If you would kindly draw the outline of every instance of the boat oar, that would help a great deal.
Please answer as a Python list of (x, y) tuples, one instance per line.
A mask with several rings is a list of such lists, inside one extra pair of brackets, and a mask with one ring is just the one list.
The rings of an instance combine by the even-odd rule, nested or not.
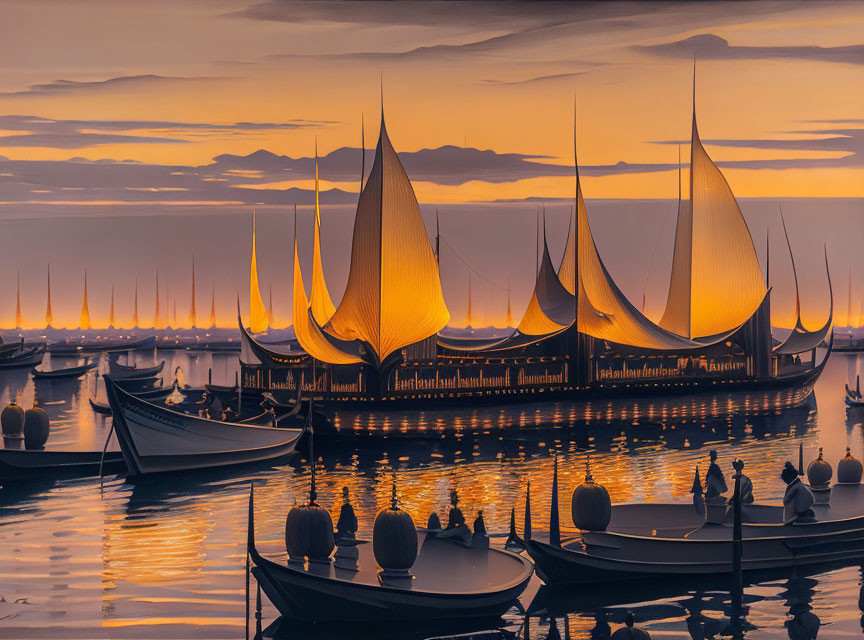
[(254, 485), (250, 480), (250, 489), (248, 511), (247, 540), (246, 551), (245, 576), (245, 616), (246, 640), (249, 640), (249, 611), (250, 589), (249, 583), (250, 571), (250, 556), (251, 548), (254, 543)]

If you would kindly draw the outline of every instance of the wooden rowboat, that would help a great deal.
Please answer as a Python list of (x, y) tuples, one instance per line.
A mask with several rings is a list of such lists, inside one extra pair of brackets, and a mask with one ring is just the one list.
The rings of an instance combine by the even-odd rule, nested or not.
[(481, 547), (470, 548), (442, 538), (428, 536), (420, 530), (420, 551), (411, 569), (414, 579), (380, 579), (371, 544), (360, 544), (356, 570), (325, 562), (290, 563), (266, 557), (256, 549), (254, 529), (254, 503), (250, 494), (248, 525), (248, 547), (253, 574), (264, 592), (284, 617), (317, 622), (345, 622), (385, 624), (396, 622), (427, 622), (450, 618), (467, 618), (474, 619), (499, 617), (510, 608), (527, 585), (533, 573), (533, 567), (527, 559), (506, 551)]
[[(103, 451), (68, 451), (32, 450), (0, 448), (0, 477), (17, 477), (21, 475), (32, 475), (50, 473), (63, 473), (86, 474), (98, 473)], [(109, 451), (105, 453), (103, 471), (122, 469), (125, 465), (121, 451)]]
[[(538, 575), (549, 585), (584, 583), (593, 584), (633, 580), (696, 576), (729, 575), (733, 572), (731, 515), (723, 524), (707, 524), (691, 503), (655, 504), (638, 503), (614, 505), (608, 530), (601, 532), (588, 532), (562, 537), (560, 546), (537, 537), (525, 541), (528, 552), (535, 562)], [(783, 505), (754, 504), (742, 506), (743, 555), (742, 566), (743, 572), (761, 572), (793, 567), (844, 562), (859, 562), (864, 556), (864, 485), (837, 484), (831, 489), (830, 504), (814, 504), (816, 522), (788, 524), (783, 522)]]
[(113, 423), (130, 475), (208, 468), (267, 460), (287, 455), (293, 452), (305, 429), (297, 418), (297, 428), (259, 426), (225, 422), (187, 414), (140, 399), (119, 387), (109, 376), (104, 378), (108, 398), (114, 419)]
[(34, 379), (55, 379), (78, 378), (97, 366), (98, 362), (95, 360), (89, 360), (81, 365), (47, 371), (41, 370), (34, 366), (31, 371)]
[(162, 372), (165, 364), (164, 360), (154, 366), (144, 367), (139, 367), (136, 365), (123, 365), (117, 362), (113, 358), (108, 358), (109, 374), (113, 379), (142, 378), (156, 376)]
[(31, 347), (22, 349), (10, 357), (0, 360), (0, 369), (7, 369), (31, 367), (41, 364), (46, 348), (44, 342)]

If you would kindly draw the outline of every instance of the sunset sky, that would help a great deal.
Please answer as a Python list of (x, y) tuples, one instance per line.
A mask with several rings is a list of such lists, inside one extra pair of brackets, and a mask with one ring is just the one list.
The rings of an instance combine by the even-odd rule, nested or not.
[[(44, 311), (44, 272), (47, 259), (56, 263), (57, 314), (71, 327), (79, 312), (83, 268), (92, 273), (91, 301), (103, 307), (112, 283), (128, 298), (134, 278), (151, 278), (159, 262), (173, 281), (182, 319), (188, 314), (188, 264), (195, 251), (202, 283), (220, 282), (220, 321), (231, 324), (231, 300), (248, 275), (248, 215), (253, 204), (275, 221), (270, 230), (289, 233), (258, 250), (263, 283), (272, 283), (278, 313), (286, 322), (290, 314), (290, 220), (283, 219), (292, 204), (309, 205), (315, 139), (321, 158), (322, 202), (345, 213), (324, 220), (325, 260), (336, 300), (344, 287), (347, 245), (360, 171), (361, 115), (365, 116), (367, 147), (375, 147), (382, 89), (388, 127), (431, 226), (436, 205), (448, 211), (448, 228), (479, 234), (461, 247), (499, 284), (512, 277), (514, 315), (519, 315), (530, 294), (536, 200), (560, 204), (555, 229), (567, 224), (564, 200), (572, 197), (572, 104), (576, 95), (578, 148), (587, 199), (660, 199), (643, 233), (630, 238), (638, 256), (628, 261), (610, 254), (607, 261), (634, 302), (647, 290), (661, 310), (670, 258), (659, 257), (653, 286), (643, 282), (652, 252), (668, 254), (666, 209), (677, 193), (678, 142), (688, 162), (694, 54), (699, 132), (738, 198), (864, 198), (864, 4), (857, 2), (646, 3), (266, 2), (193, 1), (5, 0), (0, 8), (0, 218), (7, 241), (0, 284), (5, 300), (14, 300), (15, 272), (21, 268), (27, 324), (39, 324)], [(860, 244), (842, 237), (863, 232), (861, 200), (846, 200), (837, 246), (828, 246), (844, 323), (849, 268), (864, 273)], [(488, 203), (504, 200), (514, 221), (509, 251), (518, 251), (520, 270), (478, 239), (483, 227), (470, 212), (489, 218)], [(812, 268), (811, 286), (825, 288), (818, 260), (826, 224), (822, 207), (797, 207), (796, 231), (801, 242), (823, 233), (801, 259)], [(145, 247), (134, 241), (107, 266), (101, 248), (87, 247), (113, 223), (126, 241), (133, 216), (158, 230)], [(443, 270), (454, 325), (464, 321), (465, 272)], [(202, 215), (236, 216), (225, 238), (200, 234)], [(490, 323), (503, 316), (504, 296), (483, 288)], [(43, 241), (38, 251), (7, 244), (15, 228)], [(597, 220), (598, 244), (615, 251), (615, 225)], [(199, 317), (208, 314), (210, 283), (199, 294)], [(819, 291), (812, 308), (814, 325), (827, 304)], [(0, 309), (0, 325), (8, 326), (15, 304)], [(864, 274), (854, 294), (856, 309), (864, 291)], [(772, 240), (782, 241), (777, 219), (771, 223)], [(218, 257), (221, 242), (230, 245), (230, 259)]]

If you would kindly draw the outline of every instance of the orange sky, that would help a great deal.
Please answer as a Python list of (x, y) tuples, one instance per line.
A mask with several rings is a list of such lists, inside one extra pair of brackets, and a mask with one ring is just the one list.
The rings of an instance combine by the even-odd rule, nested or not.
[[(738, 198), (864, 197), (864, 138), (823, 132), (864, 127), (863, 4), (840, 2), (662, 3), (503, 3), (493, 11), (487, 3), (302, 3), (157, 0), (153, 2), (10, 0), (4, 3), (0, 34), (0, 114), (79, 121), (72, 136), (107, 133), (99, 121), (146, 121), (114, 132), (111, 141), (79, 144), (48, 136), (16, 141), (26, 128), (0, 129), (0, 155), (12, 160), (127, 159), (146, 164), (195, 167), (226, 153), (245, 155), (262, 148), (292, 157), (311, 156), (316, 139), (321, 155), (343, 146), (358, 147), (361, 113), (365, 113), (367, 146), (375, 144), (382, 78), (389, 133), (399, 152), (452, 145), (530, 155), (550, 164), (572, 164), (573, 97), (576, 93), (580, 165), (609, 167), (623, 161), (632, 164), (675, 164), (678, 155), (673, 141), (689, 139), (692, 79), (692, 41), (698, 54), (696, 98), (700, 132), (715, 162), (764, 161), (761, 169), (722, 169)], [(481, 201), (572, 198), (573, 178), (553, 175), (489, 182), (470, 178), (460, 185), (414, 180), (420, 202), (460, 204)], [(604, 169), (583, 179), (587, 198), (673, 198), (678, 190), (675, 170), (619, 173)], [(22, 179), (29, 188), (27, 211), (37, 215), (125, 215), (122, 202), (92, 194), (75, 199), (75, 185), (67, 186), (68, 200), (40, 186), (38, 170)], [(807, 141), (830, 136), (851, 140), (831, 149), (771, 148), (771, 140)], [(0, 175), (0, 225), (22, 216), (19, 200), (2, 197), (4, 177)], [(288, 177), (256, 188), (311, 188), (309, 179)], [(465, 314), (458, 285), (449, 284), (455, 324)], [(297, 128), (240, 127), (233, 123), (307, 123)], [(226, 198), (181, 204), (224, 211)], [(330, 181), (324, 173), (322, 187), (356, 191), (356, 182)], [(62, 270), (78, 275), (87, 260), (72, 255)], [(136, 273), (122, 273), (127, 282), (153, 270), (142, 256)], [(841, 273), (856, 258), (833, 247)], [(43, 301), (27, 301), (29, 317), (41, 316)], [(271, 257), (260, 255), (263, 270), (282, 263), (282, 256)], [(54, 310), (77, 318), (80, 301)], [(219, 315), (231, 325), (230, 290)], [(14, 294), (14, 278), (0, 281), (7, 300)], [(135, 191), (151, 188), (137, 183), (126, 187), (133, 209)], [(336, 257), (334, 295), (338, 299), (341, 265)], [(237, 282), (248, 277), (238, 251)], [(158, 198), (170, 207), (175, 194), (165, 189)], [(497, 293), (493, 313), (503, 317), (503, 301)], [(477, 262), (494, 271), (494, 261), (480, 256)], [(710, 144), (712, 140), (741, 142), (735, 146)], [(525, 301), (514, 301), (514, 316)], [(626, 293), (639, 297), (636, 285)]]

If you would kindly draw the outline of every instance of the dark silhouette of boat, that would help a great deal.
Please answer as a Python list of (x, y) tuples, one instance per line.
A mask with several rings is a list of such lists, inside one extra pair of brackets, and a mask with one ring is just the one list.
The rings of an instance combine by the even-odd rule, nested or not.
[(39, 343), (30, 347), (22, 347), (11, 356), (0, 359), (0, 369), (8, 369), (28, 367), (32, 367), (41, 364), (46, 350), (46, 343)]
[(130, 475), (217, 467), (271, 459), (291, 454), (305, 430), (300, 418), (292, 416), (290, 422), (296, 426), (292, 428), (233, 423), (191, 415), (149, 402), (130, 394), (108, 376), (104, 380), (118, 438)]
[(108, 359), (109, 374), (113, 379), (142, 378), (156, 376), (162, 372), (165, 364), (164, 360), (155, 365), (147, 367), (140, 367), (137, 365), (125, 365), (121, 364), (112, 358)]
[[(23, 475), (67, 474), (86, 475), (98, 473), (103, 451), (71, 451), (33, 450), (0, 448), (0, 477), (19, 477)], [(121, 470), (125, 465), (121, 451), (109, 451), (105, 452), (103, 470), (108, 471)]]
[(256, 547), (254, 529), (254, 502), (250, 493), (247, 542), (253, 574), (264, 592), (283, 616), (318, 622), (356, 622), (383, 624), (409, 621), (413, 623), (451, 618), (498, 618), (509, 609), (528, 584), (533, 572), (532, 564), (522, 556), (501, 550), (466, 546), (441, 538), (428, 536), (420, 530), (420, 553), (411, 569), (414, 579), (388, 580), (380, 577), (371, 544), (358, 544), (359, 555), (356, 570), (340, 568), (338, 564), (326, 562), (290, 563), (277, 562), (261, 555)]
[(55, 343), (48, 346), (49, 353), (60, 355), (72, 355), (82, 353), (90, 353), (139, 350), (156, 347), (156, 336), (149, 336), (138, 339), (115, 339), (70, 341)]
[(83, 364), (70, 367), (50, 370), (50, 371), (41, 370), (35, 366), (31, 371), (34, 379), (46, 379), (77, 378), (85, 374), (98, 365), (98, 360), (88, 360)]

